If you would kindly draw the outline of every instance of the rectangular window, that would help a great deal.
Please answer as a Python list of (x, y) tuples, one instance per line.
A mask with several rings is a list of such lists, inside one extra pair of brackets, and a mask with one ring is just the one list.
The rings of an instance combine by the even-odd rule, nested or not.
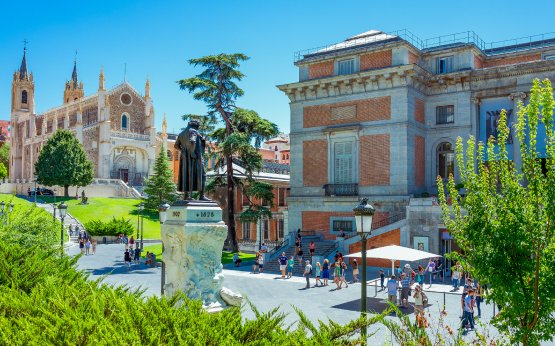
[(353, 232), (354, 230), (354, 222), (351, 220), (333, 220), (332, 226), (334, 232)]
[(269, 240), (269, 220), (262, 220), (262, 224), (263, 238), (265, 240)]
[(250, 222), (246, 222), (242, 223), (242, 239), (245, 240), (250, 240), (251, 238), (251, 226)]
[(449, 105), (445, 106), (440, 106), (436, 107), (436, 124), (449, 124), (454, 123), (454, 106), (452, 105)]
[(354, 182), (354, 161), (353, 144), (352, 140), (347, 142), (336, 142), (334, 145), (334, 184), (349, 184)]
[(354, 73), (354, 59), (350, 59), (346, 60), (338, 61), (338, 75), (346, 75)]
[(278, 188), (278, 195), (279, 193), (278, 200), (278, 206), (282, 207), (285, 206), (286, 206), (286, 189), (284, 188)]
[(282, 240), (284, 237), (284, 220), (282, 219), (278, 219), (277, 222), (277, 234), (278, 240)]
[(544, 60), (555, 60), (555, 54), (549, 54), (551, 55), (546, 55), (544, 56)]
[(436, 72), (437, 74), (441, 74), (448, 73), (453, 71), (453, 56), (447, 56), (449, 57), (444, 57), (436, 58)]

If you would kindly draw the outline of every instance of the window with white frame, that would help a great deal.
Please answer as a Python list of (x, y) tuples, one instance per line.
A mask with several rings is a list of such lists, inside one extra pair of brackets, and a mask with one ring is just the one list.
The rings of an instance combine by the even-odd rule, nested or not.
[(448, 73), (453, 71), (453, 56), (448, 56), (446, 57), (442, 57), (436, 58), (436, 72), (437, 74), (441, 74)]
[(348, 60), (344, 60), (338, 61), (338, 75), (346, 75), (354, 73), (354, 59), (346, 59)]
[(251, 226), (250, 222), (243, 222), (242, 225), (242, 239), (245, 240), (250, 240), (251, 238)]
[(354, 141), (345, 141), (341, 142), (334, 142), (334, 184), (347, 184), (354, 183), (355, 178), (354, 159)]
[(354, 230), (354, 224), (353, 220), (333, 220), (332, 223), (332, 231), (341, 233), (342, 232), (353, 232)]
[(269, 220), (265, 219), (267, 220), (262, 220), (262, 224), (261, 225), (263, 233), (263, 239), (265, 240), (269, 240)]
[(548, 54), (550, 55), (545, 55), (544, 58), (544, 60), (555, 60), (555, 54)]
[(284, 238), (284, 220), (282, 219), (278, 219), (277, 222), (277, 236), (278, 240), (280, 240)]
[(449, 124), (454, 123), (454, 106), (452, 105), (448, 105), (444, 106), (440, 106), (436, 107), (436, 124)]

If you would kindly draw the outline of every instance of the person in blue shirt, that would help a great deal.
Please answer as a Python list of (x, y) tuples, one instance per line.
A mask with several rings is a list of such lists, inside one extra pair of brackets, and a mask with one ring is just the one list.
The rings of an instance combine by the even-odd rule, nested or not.
[(281, 256), (278, 257), (279, 267), (280, 265), (280, 270), (282, 275), (282, 279), (285, 279), (285, 274), (287, 266), (288, 258), (287, 260), (286, 253), (284, 252), (282, 252)]
[(397, 280), (396, 279), (395, 275), (392, 275), (390, 279), (388, 280), (387, 284), (388, 298), (391, 303), (396, 304), (397, 292), (399, 285)]

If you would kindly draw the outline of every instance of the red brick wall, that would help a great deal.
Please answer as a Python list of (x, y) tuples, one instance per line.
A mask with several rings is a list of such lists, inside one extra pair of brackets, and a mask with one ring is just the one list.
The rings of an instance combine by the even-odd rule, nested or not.
[(410, 65), (411, 64), (417, 64), (418, 60), (418, 55), (414, 53), (409, 51), (408, 60)]
[[(324, 239), (330, 240), (334, 240), (336, 237), (336, 235), (330, 235), (330, 229), (331, 225), (330, 220), (331, 217), (354, 217), (354, 214), (351, 212), (332, 212), (310, 211), (302, 211), (302, 229), (309, 231), (316, 231), (316, 233), (321, 234)], [(380, 221), (389, 218), (389, 212), (383, 212), (377, 211), (374, 216), (373, 221), (373, 225)]]
[(418, 188), (425, 185), (425, 141), (424, 137), (419, 136), (415, 136), (414, 147), (414, 164), (415, 184)]
[(360, 71), (364, 71), (367, 70), (380, 68), (387, 67), (392, 65), (392, 50), (387, 50), (385, 51), (377, 52), (366, 54), (360, 55)]
[(326, 140), (303, 141), (303, 186), (321, 186), (328, 183), (328, 174), (327, 176), (328, 169), (327, 148), (328, 144)]
[(502, 58), (488, 61), (488, 60), (484, 61), (484, 66), (485, 68), (492, 67), (508, 65), (528, 62), (541, 60), (541, 55), (542, 54), (538, 53), (537, 54), (525, 55), (524, 56), (512, 57)]
[(484, 67), (484, 63), (482, 59), (479, 56), (475, 55), (474, 58), (474, 68), (476, 69), (480, 69)]
[(309, 79), (313, 79), (332, 76), (334, 75), (334, 62), (332, 61), (326, 61), (318, 63), (312, 64), (308, 66), (308, 71)]
[[(400, 229), (396, 229), (370, 238), (369, 237), (367, 244), (367, 251), (373, 248), (377, 248), (389, 245), (400, 245)], [(384, 267), (391, 268), (391, 260), (375, 259), (367, 259), (367, 266)], [(361, 242), (357, 242), (349, 245), (349, 253), (355, 253), (361, 251)], [(360, 263), (360, 259), (357, 259), (358, 263)]]
[(369, 135), (360, 137), (360, 185), (365, 186), (386, 185), (390, 184), (390, 134), (381, 134), (379, 135)]
[[(338, 124), (369, 121), (388, 120), (391, 118), (391, 99), (390, 95), (385, 97), (373, 98), (369, 99), (331, 104), (304, 107), (303, 112), (303, 127), (306, 128)], [(347, 107), (350, 106), (356, 106), (356, 116), (349, 118), (332, 119), (332, 108), (341, 107)]]
[(414, 97), (414, 117), (415, 121), (425, 124), (425, 106), (424, 101), (416, 97)]

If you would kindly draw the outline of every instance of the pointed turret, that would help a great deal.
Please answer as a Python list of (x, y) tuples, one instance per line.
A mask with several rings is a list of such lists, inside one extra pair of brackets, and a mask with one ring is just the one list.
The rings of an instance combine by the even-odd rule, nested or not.
[(24, 47), (24, 53), (19, 71), (19, 79), (22, 80), (28, 80), (28, 75), (26, 59), (26, 47)]
[(76, 56), (74, 59), (74, 64), (72, 73), (70, 81), (66, 82), (64, 93), (64, 104), (67, 103), (78, 100), (84, 96), (83, 82), (79, 83), (78, 78), (76, 62)]
[(167, 138), (167, 128), (166, 113), (164, 112), (163, 122), (162, 127), (162, 138)]
[(146, 100), (150, 99), (150, 82), (148, 77), (145, 84), (145, 98)]
[(78, 79), (77, 72), (76, 61), (75, 59), (72, 75), (72, 81), (76, 87), (78, 84)]
[(99, 78), (99, 91), (104, 91), (105, 89), (105, 80), (103, 67), (102, 66), (100, 71)]

